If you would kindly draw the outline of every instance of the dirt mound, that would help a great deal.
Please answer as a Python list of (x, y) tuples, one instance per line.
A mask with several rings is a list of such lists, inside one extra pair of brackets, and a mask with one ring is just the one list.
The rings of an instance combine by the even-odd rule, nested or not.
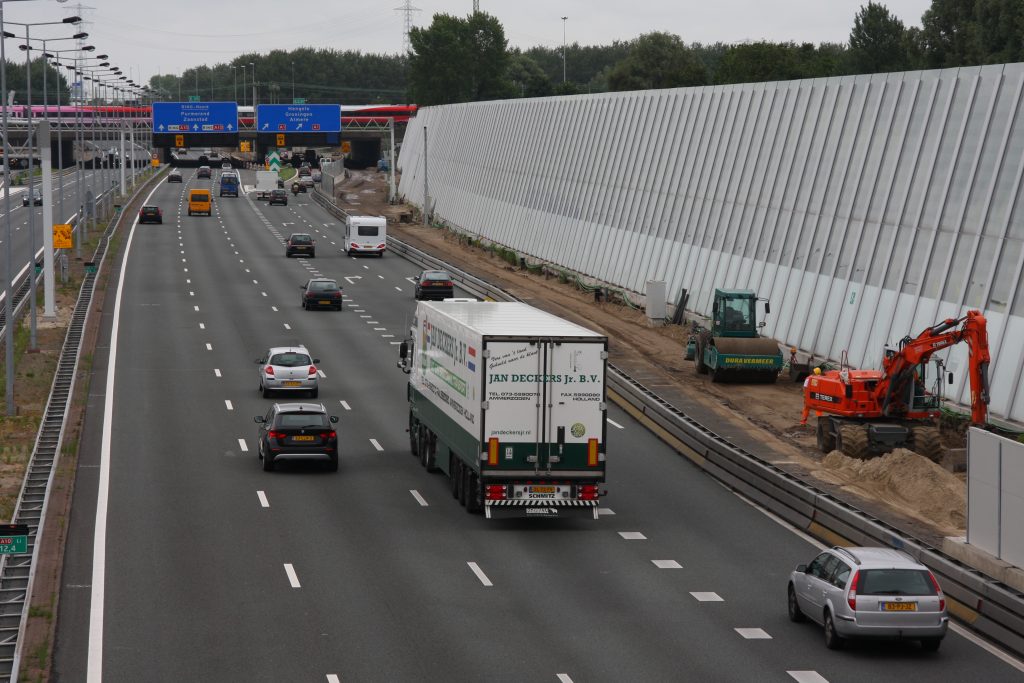
[(966, 497), (965, 484), (961, 479), (925, 457), (905, 449), (897, 449), (887, 454), (870, 460), (860, 460), (847, 457), (837, 450), (830, 453), (821, 461), (822, 469), (814, 472), (815, 476), (824, 481), (839, 485), (844, 489), (860, 495), (885, 501), (943, 529), (951, 535), (962, 535), (965, 524)]

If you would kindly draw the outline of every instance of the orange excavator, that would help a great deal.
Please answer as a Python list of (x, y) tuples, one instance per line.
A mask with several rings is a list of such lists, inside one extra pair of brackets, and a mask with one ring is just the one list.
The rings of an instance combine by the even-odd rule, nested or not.
[(936, 375), (932, 391), (926, 388), (928, 363), (936, 352), (962, 342), (969, 347), (969, 378), (971, 394), (971, 422), (980, 426), (987, 423), (989, 396), (988, 371), (990, 360), (986, 320), (980, 311), (970, 310), (962, 318), (950, 318), (925, 329), (916, 338), (904, 337), (896, 349), (886, 348), (882, 370), (854, 370), (849, 367), (844, 353), (840, 369), (809, 376), (804, 387), (804, 410), (817, 412), (817, 446), (825, 453), (837, 450), (850, 457), (865, 459), (902, 446), (937, 461), (941, 458), (942, 448), (935, 420), (940, 411), (944, 374), (941, 360), (935, 359)]

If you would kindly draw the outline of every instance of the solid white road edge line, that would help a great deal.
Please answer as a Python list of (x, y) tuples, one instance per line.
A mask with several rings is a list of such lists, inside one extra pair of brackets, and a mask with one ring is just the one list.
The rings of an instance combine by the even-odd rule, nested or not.
[[(112, 326), (104, 404), (104, 414), (101, 441), (99, 474), (94, 535), (87, 664), (87, 683), (102, 683), (105, 572), (107, 519), (109, 499), (112, 426), (116, 363), (118, 348), (119, 322), (127, 267), (123, 267), (119, 275)], [(125, 248), (123, 262), (127, 265), (138, 220), (137, 216), (133, 222)], [(162, 185), (158, 183), (143, 202), (148, 204), (152, 196)]]
[(606, 418), (607, 422), (615, 427), (619, 429), (624, 429), (624, 427), (620, 424), (609, 418)]
[(269, 508), (270, 506), (269, 502), (266, 495), (264, 491), (258, 489), (257, 495), (261, 505), (264, 508)]
[(430, 506), (420, 493), (416, 490), (410, 490), (411, 495), (415, 498), (419, 505), (425, 507)]
[[(970, 630), (951, 620), (949, 624), (949, 629), (1019, 671), (1024, 672), (1024, 661), (1020, 660), (970, 631)], [(798, 536), (819, 551), (827, 550), (827, 546), (819, 541), (738, 492), (733, 490), (734, 495), (778, 524)]]
[(300, 588), (301, 586), (296, 573), (292, 564), (289, 563), (285, 563), (284, 566), (290, 584), (292, 588)]
[(476, 562), (467, 562), (469, 567), (485, 587), (491, 587), (494, 585), (490, 580), (479, 567)]

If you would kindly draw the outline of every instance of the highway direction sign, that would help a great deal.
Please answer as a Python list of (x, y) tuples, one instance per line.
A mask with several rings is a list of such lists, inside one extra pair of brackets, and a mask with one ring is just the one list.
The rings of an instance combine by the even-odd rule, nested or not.
[(234, 133), (237, 129), (237, 102), (153, 102), (153, 114), (154, 132), (159, 133)]
[(0, 524), (0, 554), (22, 554), (27, 553), (27, 538), (29, 531), (28, 525), (18, 524)]
[(284, 104), (280, 105), (258, 105), (256, 113), (258, 131), (270, 133), (320, 133), (337, 132), (341, 130), (340, 105), (310, 104)]

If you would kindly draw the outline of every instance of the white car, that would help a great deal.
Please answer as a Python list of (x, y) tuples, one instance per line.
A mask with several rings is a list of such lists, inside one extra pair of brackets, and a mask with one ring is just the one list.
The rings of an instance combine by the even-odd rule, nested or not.
[(308, 392), (311, 398), (318, 398), (318, 371), (316, 365), (321, 361), (311, 357), (305, 346), (292, 346), (272, 347), (259, 359), (255, 361), (260, 367), (258, 371), (259, 379), (259, 391), (264, 398), (269, 397), (272, 392), (292, 393), (297, 392)]

